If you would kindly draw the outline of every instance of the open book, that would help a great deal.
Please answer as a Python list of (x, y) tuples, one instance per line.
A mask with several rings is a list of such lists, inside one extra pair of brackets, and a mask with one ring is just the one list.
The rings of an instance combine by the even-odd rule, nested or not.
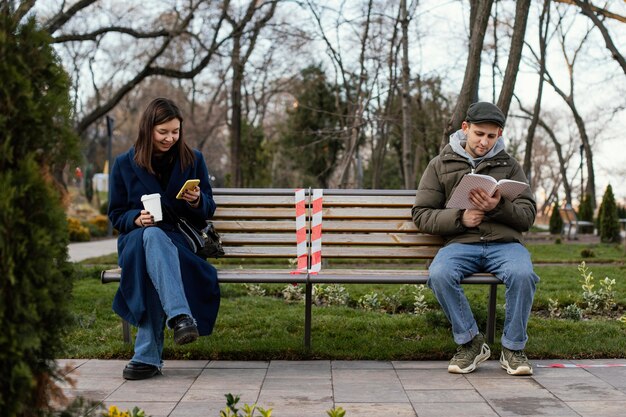
[(499, 181), (488, 175), (470, 173), (465, 175), (458, 184), (446, 205), (446, 208), (471, 209), (475, 208), (469, 199), (469, 193), (472, 189), (481, 188), (485, 190), (488, 194), (493, 195), (498, 188), (502, 196), (509, 200), (513, 200), (517, 197), (529, 187), (528, 183), (507, 179), (503, 179)]

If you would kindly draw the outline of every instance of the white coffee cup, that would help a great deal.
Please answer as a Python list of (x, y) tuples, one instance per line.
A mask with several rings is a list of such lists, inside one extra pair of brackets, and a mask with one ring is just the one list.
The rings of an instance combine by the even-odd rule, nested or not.
[(153, 216), (155, 222), (161, 221), (163, 217), (162, 214), (162, 209), (160, 200), (160, 196), (159, 192), (154, 194), (142, 195), (141, 200), (143, 204), (145, 209)]

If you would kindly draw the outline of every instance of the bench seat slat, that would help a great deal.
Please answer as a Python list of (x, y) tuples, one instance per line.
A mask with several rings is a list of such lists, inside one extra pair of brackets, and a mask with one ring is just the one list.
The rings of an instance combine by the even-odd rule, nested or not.
[[(218, 281), (222, 283), (306, 283), (307, 279), (306, 274), (293, 274), (287, 269), (220, 269), (218, 272)], [(101, 281), (104, 283), (119, 282), (121, 277), (121, 268), (114, 269), (103, 271), (101, 275)]]
[[(335, 269), (325, 272), (323, 271), (317, 274), (310, 275), (310, 282), (315, 283), (327, 283), (358, 284), (362, 283), (373, 284), (388, 284), (392, 283), (405, 284), (426, 284), (428, 279), (428, 270), (361, 270), (342, 270)], [(464, 278), (461, 282), (464, 284), (500, 284), (503, 282), (490, 274), (477, 274)]]

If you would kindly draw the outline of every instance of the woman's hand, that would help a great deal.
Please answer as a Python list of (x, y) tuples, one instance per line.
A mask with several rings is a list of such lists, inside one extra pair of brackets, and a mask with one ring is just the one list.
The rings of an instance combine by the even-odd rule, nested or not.
[(182, 199), (186, 201), (192, 208), (196, 208), (199, 206), (200, 200), (200, 195), (201, 195), (199, 186), (197, 186), (192, 189), (185, 190), (185, 191), (182, 196)]
[(139, 227), (146, 227), (153, 226), (155, 225), (154, 216), (151, 215), (149, 211), (145, 210), (141, 210), (140, 214), (135, 220), (135, 224)]

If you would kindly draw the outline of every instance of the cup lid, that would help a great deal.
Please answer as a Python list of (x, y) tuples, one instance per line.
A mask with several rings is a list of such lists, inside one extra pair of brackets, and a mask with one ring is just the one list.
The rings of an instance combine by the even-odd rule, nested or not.
[(145, 194), (141, 196), (141, 201), (149, 200), (151, 199), (160, 198), (160, 194), (159, 193), (155, 193), (153, 194)]

